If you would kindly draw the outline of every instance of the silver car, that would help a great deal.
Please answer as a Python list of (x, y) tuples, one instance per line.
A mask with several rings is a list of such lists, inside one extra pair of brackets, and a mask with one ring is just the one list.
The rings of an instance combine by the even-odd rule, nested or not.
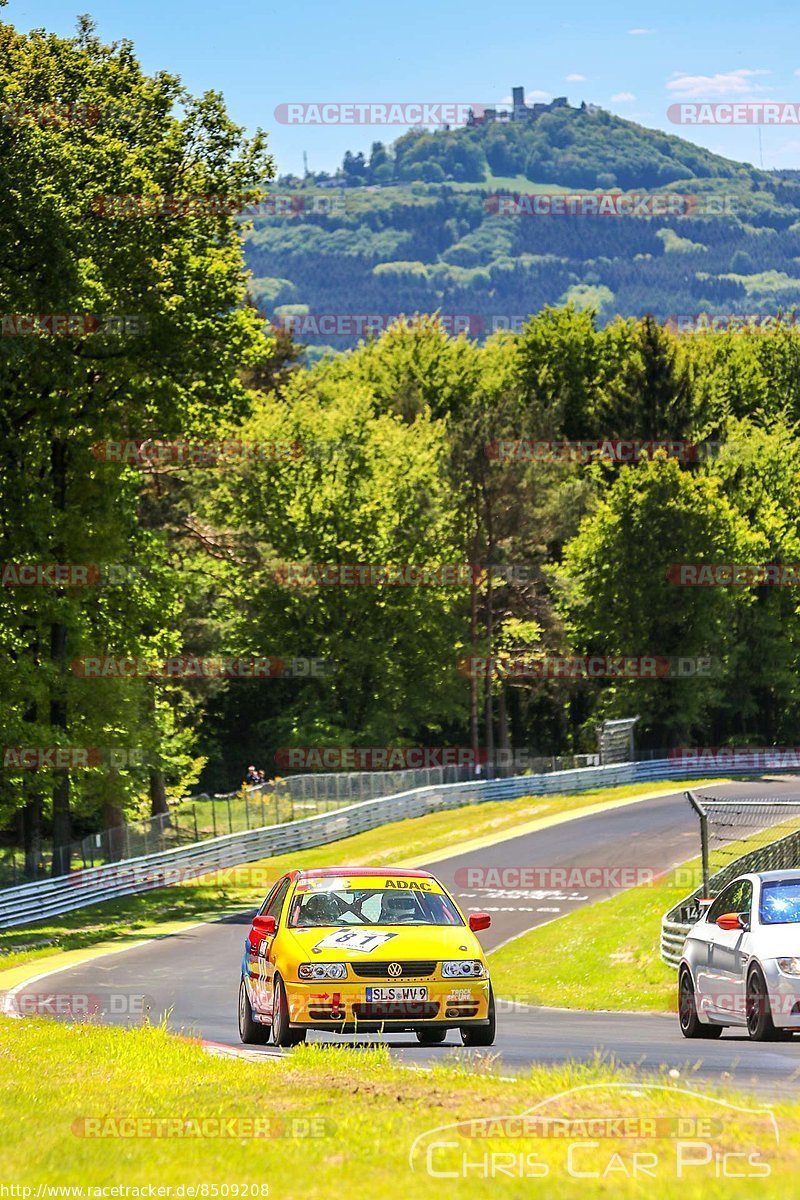
[(780, 1040), (800, 1030), (800, 869), (744, 874), (725, 887), (692, 927), (685, 942), (678, 975), (678, 1006), (681, 1031), (686, 1038), (717, 1038), (726, 1026), (745, 1027), (750, 1038), (757, 1041)]

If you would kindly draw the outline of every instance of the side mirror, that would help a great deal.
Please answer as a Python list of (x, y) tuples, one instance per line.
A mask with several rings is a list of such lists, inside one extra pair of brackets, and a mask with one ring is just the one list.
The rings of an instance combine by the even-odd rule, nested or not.
[(275, 917), (271, 915), (262, 915), (253, 917), (251, 933), (263, 937), (274, 935), (277, 928), (277, 922)]
[(471, 913), (468, 919), (469, 927), (471, 931), (476, 932), (487, 929), (491, 926), (491, 917), (488, 913), (482, 912)]
[(734, 912), (722, 914), (716, 920), (717, 926), (721, 929), (730, 931), (741, 930), (745, 930), (745, 924), (739, 914)]

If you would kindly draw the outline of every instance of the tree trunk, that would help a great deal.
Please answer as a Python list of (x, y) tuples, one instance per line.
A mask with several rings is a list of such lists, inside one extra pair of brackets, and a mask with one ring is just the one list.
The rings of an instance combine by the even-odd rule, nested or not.
[(516, 773), (511, 761), (506, 696), (506, 685), (501, 683), (498, 698), (498, 733), (499, 747), (502, 757), (501, 767), (498, 773), (502, 776), (512, 775)]
[(149, 774), (149, 789), (152, 817), (169, 816), (169, 810), (163, 773), (160, 768), (151, 768)]
[(22, 842), (24, 853), (24, 879), (34, 881), (38, 878), (42, 842), (41, 829), (42, 803), (39, 793), (30, 795), (21, 811), (22, 817)]
[[(67, 771), (58, 771), (53, 789), (53, 843), (52, 876), (68, 873), (70, 865), (70, 781)], [(64, 693), (64, 678), (66, 670), (67, 638), (67, 626), (62, 622), (54, 622), (51, 626), (51, 662), (56, 666), (59, 679), (54, 683), (50, 701), (50, 725), (53, 730), (67, 731), (67, 705)], [(58, 515), (66, 511), (67, 445), (66, 440), (55, 437), (51, 445), (51, 472), (54, 506)], [(63, 560), (63, 545), (59, 531), (58, 543), (56, 550), (58, 562)]]
[(475, 669), (475, 664), (478, 622), (478, 596), (477, 581), (478, 565), (476, 552), (473, 548), (473, 560), (470, 573), (470, 635), (471, 657), (469, 676), (469, 709), (470, 735), (472, 754), (472, 766), (473, 774), (478, 775), (479, 736), (478, 727), (478, 679)]

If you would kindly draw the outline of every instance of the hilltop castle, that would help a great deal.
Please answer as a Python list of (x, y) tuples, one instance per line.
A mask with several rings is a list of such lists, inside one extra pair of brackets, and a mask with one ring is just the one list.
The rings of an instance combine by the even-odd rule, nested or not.
[(567, 97), (558, 97), (549, 103), (536, 103), (530, 106), (525, 103), (523, 87), (513, 87), (512, 92), (512, 109), (505, 109), (487, 108), (477, 113), (473, 109), (468, 113), (467, 126), (480, 126), (493, 123), (523, 122), (528, 123), (536, 120), (541, 115), (554, 109), (569, 107)]

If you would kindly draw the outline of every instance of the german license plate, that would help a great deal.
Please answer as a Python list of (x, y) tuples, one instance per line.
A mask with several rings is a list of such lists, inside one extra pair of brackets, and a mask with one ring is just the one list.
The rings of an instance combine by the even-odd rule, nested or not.
[(426, 1001), (428, 997), (428, 988), (424, 986), (392, 986), (388, 987), (366, 987), (366, 1002), (375, 1002), (398, 1001), (409, 1002)]

